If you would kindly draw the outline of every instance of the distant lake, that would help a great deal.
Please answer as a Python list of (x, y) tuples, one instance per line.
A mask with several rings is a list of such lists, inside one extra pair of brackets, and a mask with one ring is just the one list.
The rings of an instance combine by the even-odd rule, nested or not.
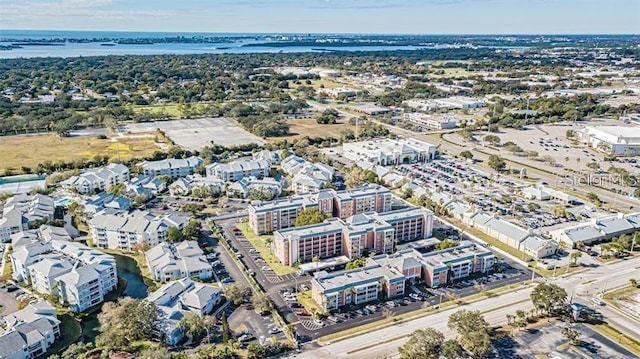
[[(48, 57), (66, 57), (118, 55), (170, 55), (193, 54), (222, 54), (229, 53), (233, 54), (252, 53), (282, 53), (323, 52), (321, 44), (313, 46), (291, 46), (275, 47), (253, 46), (246, 42), (222, 43), (165, 43), (143, 44), (111, 44), (105, 46), (98, 42), (88, 43), (72, 43), (66, 42), (60, 46), (32, 45), (9, 50), (0, 51), (0, 58), (25, 58)], [(415, 50), (427, 47), (403, 46), (349, 46), (339, 47), (333, 46), (325, 50), (338, 51), (371, 51), (394, 50)], [(0, 46), (7, 46), (20, 41), (13, 42), (0, 42)]]

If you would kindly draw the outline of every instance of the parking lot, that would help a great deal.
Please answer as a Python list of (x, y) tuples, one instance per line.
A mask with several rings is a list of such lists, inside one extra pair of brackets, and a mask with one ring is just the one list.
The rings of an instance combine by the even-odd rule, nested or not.
[[(36, 299), (31, 295), (18, 286), (11, 284), (8, 282), (2, 282), (0, 285), (0, 304), (4, 308), (0, 312), (1, 315), (5, 315), (10, 314), (18, 310), (18, 302), (22, 300), (30, 301), (28, 300)], [(7, 265), (11, 265), (9, 262)]]

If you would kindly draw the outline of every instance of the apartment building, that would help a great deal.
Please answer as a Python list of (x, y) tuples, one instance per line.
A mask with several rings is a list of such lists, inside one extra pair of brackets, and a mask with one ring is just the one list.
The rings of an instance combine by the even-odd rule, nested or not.
[(185, 278), (196, 278), (202, 280), (206, 280), (211, 278), (213, 274), (213, 269), (196, 241), (184, 241), (175, 245), (165, 243), (159, 244), (144, 253), (151, 275), (155, 281), (163, 282)]
[(411, 139), (377, 139), (367, 141), (347, 143), (343, 143), (343, 156), (355, 162), (363, 161), (383, 166), (388, 166), (406, 163), (426, 162), (435, 158), (436, 152), (436, 146), (422, 141)]
[(92, 219), (88, 221), (89, 228), (95, 245), (101, 248), (116, 249), (127, 251), (133, 251), (137, 245), (145, 244), (152, 246), (166, 242), (169, 228), (175, 227), (181, 230), (188, 224), (188, 218), (171, 214), (172, 215), (161, 215), (155, 216), (146, 211), (136, 211), (129, 213), (103, 211), (94, 215)]
[(74, 190), (81, 194), (90, 194), (104, 191), (113, 186), (129, 180), (130, 172), (127, 166), (113, 163), (104, 167), (88, 170), (78, 176), (74, 176), (60, 183), (63, 189), (68, 190)]
[(162, 335), (163, 341), (169, 345), (175, 345), (180, 342), (184, 336), (184, 331), (179, 325), (180, 321), (187, 313), (192, 312), (202, 316), (210, 313), (216, 305), (220, 303), (222, 295), (222, 290), (211, 285), (195, 282), (188, 278), (185, 278), (174, 282), (166, 283), (157, 290), (149, 295), (147, 300), (153, 303), (158, 307), (159, 313), (159, 317), (155, 325)]
[(5, 330), (0, 335), (0, 358), (7, 359), (29, 359), (36, 358), (45, 354), (60, 336), (60, 321), (57, 317), (55, 308), (44, 300), (40, 299), (37, 301), (31, 302), (24, 308), (16, 312), (7, 315), (3, 318)]
[(405, 209), (383, 213), (372, 212), (356, 214), (344, 220), (337, 217), (328, 219), (322, 223), (308, 226), (279, 230), (274, 233), (273, 247), (275, 256), (285, 265), (310, 262), (314, 257), (327, 258), (344, 255), (351, 259), (361, 258), (366, 253), (388, 253), (393, 252), (396, 241), (403, 242), (426, 238), (431, 236), (433, 225), (433, 214), (424, 208), (413, 207)]
[(49, 196), (38, 194), (33, 195), (23, 194), (18, 194), (8, 199), (3, 207), (0, 219), (0, 242), (6, 242), (10, 241), (12, 235), (28, 229), (30, 225), (37, 221), (53, 219), (55, 210), (54, 200)]
[(278, 197), (282, 191), (282, 184), (274, 178), (270, 177), (258, 178), (250, 176), (251, 177), (246, 177), (236, 182), (232, 183), (227, 186), (227, 197), (246, 198), (254, 198), (255, 194), (259, 193), (262, 199), (272, 199)]
[(192, 174), (183, 178), (179, 178), (171, 184), (169, 186), (169, 191), (171, 195), (178, 196), (185, 196), (190, 194), (195, 188), (207, 188), (211, 193), (218, 194), (223, 193), (225, 186), (224, 181), (216, 177), (208, 176), (204, 177), (198, 174)]
[(174, 158), (156, 161), (144, 161), (138, 164), (144, 175), (153, 177), (158, 176), (167, 176), (174, 178), (184, 177), (193, 173), (194, 173), (195, 169), (202, 165), (204, 161), (199, 157), (194, 156), (183, 159), (172, 159)]
[(332, 167), (322, 163), (311, 163), (298, 156), (292, 155), (282, 160), (281, 169), (288, 175), (292, 177), (291, 184), (291, 189), (298, 195), (319, 192), (322, 188), (333, 181), (336, 170)]
[(31, 235), (24, 237), (16, 237), (14, 243), (14, 251), (10, 256), (13, 273), (13, 280), (30, 283), (33, 289), (37, 292), (54, 296), (67, 305), (75, 312), (82, 312), (88, 308), (104, 301), (105, 295), (115, 289), (117, 285), (117, 273), (115, 260), (112, 256), (78, 243), (61, 240), (44, 241)]
[(271, 162), (264, 160), (239, 160), (228, 163), (216, 163), (206, 166), (206, 172), (208, 176), (216, 177), (226, 182), (233, 182), (238, 181), (246, 177), (252, 177), (261, 178), (269, 176), (270, 172)]
[(293, 227), (299, 213), (304, 209), (316, 209), (330, 217), (345, 219), (359, 213), (372, 212), (384, 213), (392, 209), (392, 194), (387, 188), (377, 185), (367, 185), (357, 189), (351, 190), (337, 191), (329, 189), (320, 191), (316, 193), (272, 202), (258, 202), (248, 205), (249, 224), (253, 231), (258, 235), (271, 233), (278, 230)]
[(330, 274), (323, 271), (318, 273), (311, 282), (311, 290), (312, 298), (323, 308), (330, 311), (337, 310), (344, 305), (355, 304), (360, 304), (385, 298), (392, 298), (404, 295), (405, 291), (405, 285), (422, 283), (432, 288), (436, 288), (454, 280), (462, 279), (476, 273), (487, 273), (493, 271), (496, 258), (492, 252), (469, 241), (461, 241), (458, 246), (438, 251), (430, 251), (423, 247), (410, 248), (391, 254), (381, 254), (367, 259), (364, 267), (356, 269), (341, 271)]

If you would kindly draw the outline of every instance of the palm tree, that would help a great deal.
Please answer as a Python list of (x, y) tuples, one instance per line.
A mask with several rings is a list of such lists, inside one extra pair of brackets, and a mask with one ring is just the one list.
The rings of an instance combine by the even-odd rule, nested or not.
[(272, 251), (272, 246), (271, 246), (273, 242), (273, 238), (272, 237), (268, 237), (265, 239), (265, 243), (268, 247), (270, 251), (271, 253)]

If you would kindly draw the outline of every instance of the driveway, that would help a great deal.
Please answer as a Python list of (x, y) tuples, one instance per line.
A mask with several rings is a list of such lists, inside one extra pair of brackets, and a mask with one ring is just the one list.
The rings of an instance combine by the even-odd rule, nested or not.
[(9, 293), (6, 290), (6, 288), (0, 288), (0, 305), (2, 305), (4, 309), (0, 310), (0, 316), (2, 316), (13, 313), (13, 312), (17, 311), (17, 305), (18, 303), (15, 297), (18, 293), (24, 293), (19, 290)]

